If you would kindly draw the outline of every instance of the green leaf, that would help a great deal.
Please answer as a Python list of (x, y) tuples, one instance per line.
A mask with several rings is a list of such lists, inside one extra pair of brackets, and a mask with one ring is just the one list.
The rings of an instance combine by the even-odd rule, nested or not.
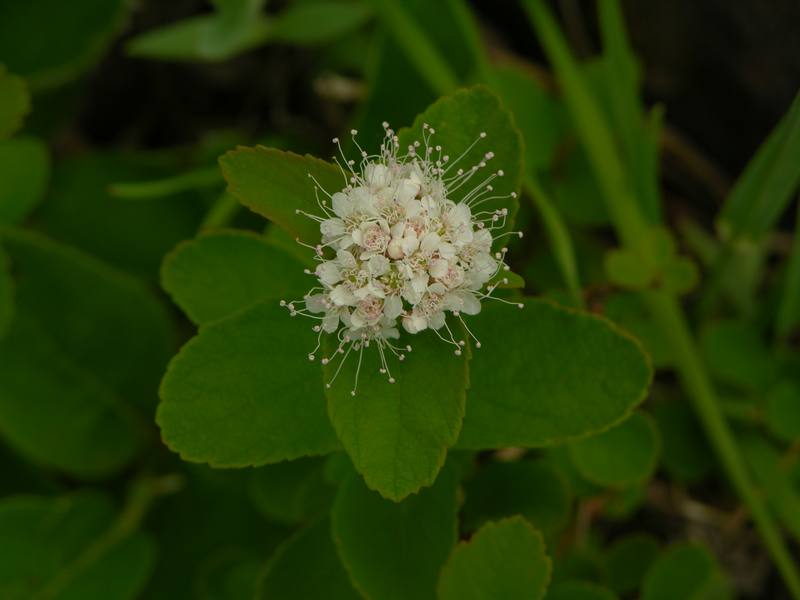
[(623, 486), (644, 481), (652, 475), (657, 465), (660, 448), (660, 441), (655, 423), (646, 413), (636, 412), (623, 422), (601, 434), (574, 442), (570, 446), (571, 455), (577, 469), (588, 480), (601, 485), (616, 486)]
[(743, 437), (743, 447), (746, 458), (756, 481), (774, 512), (796, 539), (800, 540), (800, 492), (792, 482), (790, 473), (784, 464), (782, 455), (769, 441), (753, 435)]
[(660, 402), (653, 407), (652, 411), (658, 425), (662, 440), (662, 448), (661, 459), (664, 467), (671, 477), (679, 481), (690, 483), (698, 481), (710, 473), (716, 464), (714, 455), (691, 407), (681, 397), (672, 401)]
[(9, 73), (4, 65), (0, 64), (0, 140), (10, 136), (22, 126), (23, 120), (30, 110), (30, 97), (25, 80), (16, 75)]
[[(379, 371), (381, 365), (377, 348), (372, 347), (363, 349), (363, 356), (350, 357), (326, 392), (330, 420), (355, 467), (363, 476), (368, 487), (397, 502), (425, 486), (432, 484), (445, 461), (446, 451), (457, 441), (462, 422), (468, 377), (467, 356), (454, 356), (451, 349), (430, 330), (412, 337), (405, 335), (400, 344), (409, 343), (413, 348), (404, 361), (389, 365), (397, 381), (391, 385)], [(331, 382), (343, 356), (324, 367), (325, 381)], [(336, 347), (332, 339), (327, 339), (325, 355), (333, 357)], [(360, 363), (360, 369), (356, 394), (351, 395)]]
[(248, 232), (231, 230), (205, 234), (181, 244), (165, 258), (161, 273), (162, 286), (195, 323), (200, 325), (221, 319), (268, 298), (282, 297), (289, 301), (302, 297), (312, 285), (312, 279), (303, 273), (304, 266), (293, 258), (260, 236)]
[(777, 379), (777, 367), (756, 325), (745, 321), (723, 320), (708, 325), (702, 332), (700, 340), (703, 355), (710, 371), (721, 381), (747, 391), (760, 391), (768, 387)]
[(728, 584), (725, 580), (713, 558), (705, 547), (691, 543), (680, 543), (674, 545), (659, 557), (647, 572), (643, 583), (641, 596), (642, 600), (673, 600), (680, 598), (695, 600), (720, 600), (733, 597)]
[(597, 584), (584, 581), (566, 581), (555, 583), (548, 591), (545, 600), (616, 600), (617, 596), (609, 590)]
[(6, 497), (0, 504), (0, 536), (3, 540), (2, 557), (0, 564), (0, 596), (10, 600), (36, 598), (82, 599), (94, 598), (121, 600), (137, 598), (151, 571), (155, 557), (155, 547), (149, 536), (137, 532), (109, 546), (92, 546), (112, 525), (115, 510), (107, 497), (95, 493), (81, 492), (55, 498), (31, 496)]
[(51, 237), (80, 248), (136, 275), (155, 280), (164, 255), (180, 241), (194, 236), (205, 209), (204, 200), (197, 192), (176, 195), (163, 202), (134, 202), (111, 195), (108, 187), (119, 181), (151, 180), (173, 172), (179, 167), (176, 156), (159, 153), (107, 152), (70, 157), (55, 162), (50, 188), (46, 198), (36, 212), (36, 226)]
[(635, 341), (608, 321), (595, 316), (561, 308), (546, 301), (525, 299), (523, 310), (498, 303), (487, 305), (478, 316), (469, 319), (468, 324), (483, 346), (474, 351), (471, 363), (466, 415), (457, 448), (483, 449), (513, 446), (534, 447), (560, 443), (572, 438), (600, 432), (622, 421), (646, 395), (652, 374), (648, 359)]
[(442, 570), (438, 586), (438, 600), (492, 600), (498, 598), (510, 600), (537, 600), (543, 597), (550, 578), (551, 566), (541, 534), (520, 516), (499, 521), (487, 523), (468, 542), (460, 544), (454, 549)]
[(534, 71), (514, 62), (510, 62), (494, 67), (489, 74), (490, 85), (512, 112), (516, 123), (524, 139), (524, 161), (526, 172), (538, 172), (549, 168), (558, 146), (566, 135), (568, 126), (567, 116), (563, 106), (535, 75)]
[(603, 555), (603, 566), (606, 581), (611, 589), (620, 594), (628, 594), (633, 592), (640, 586), (645, 574), (659, 553), (659, 543), (656, 538), (649, 534), (643, 533), (633, 533), (620, 538), (607, 548)]
[(268, 300), (226, 319), (205, 326), (171, 361), (160, 390), (161, 399), (156, 418), (166, 444), (185, 460), (221, 467), (255, 466), (330, 452), (338, 446), (335, 435), (327, 419), (318, 364), (308, 361), (308, 353), (314, 347), (313, 334), (289, 316), (276, 300)]
[(775, 323), (777, 333), (781, 336), (788, 336), (800, 323), (800, 204), (798, 202), (792, 246), (789, 258), (786, 267), (786, 274), (784, 279), (782, 296)]
[(368, 489), (359, 477), (352, 476), (340, 486), (332, 513), (332, 531), (341, 559), (355, 586), (366, 597), (381, 600), (433, 600), (439, 573), (457, 539), (457, 505), (458, 469), (449, 463), (442, 471), (435, 484), (399, 503), (386, 500)]
[(126, 50), (129, 56), (161, 60), (222, 62), (261, 45), (269, 39), (270, 23), (265, 18), (255, 17), (247, 20), (232, 29), (219, 15), (209, 14), (190, 18), (143, 33), (126, 42)]
[(633, 334), (642, 343), (656, 368), (668, 367), (672, 363), (669, 344), (663, 332), (653, 320), (647, 309), (640, 295), (632, 292), (624, 292), (610, 296), (606, 301), (604, 307), (604, 314), (610, 319)]
[(775, 225), (800, 183), (800, 172), (797, 168), (797, 158), (800, 153), (800, 94), (799, 92), (786, 114), (776, 126), (751, 160), (737, 181), (720, 214), (718, 225), (725, 235), (735, 238), (744, 235), (758, 240)]
[[(129, 4), (126, 0), (83, 0), (66, 3), (55, 0), (32, 0), (28, 2), (5, 2), (0, 5), (0, 55), (10, 70), (26, 78), (32, 87), (38, 89), (59, 85), (74, 78), (82, 71), (98, 60), (123, 24)], [(31, 35), (31, 25), (36, 23), (37, 35)]]
[[(423, 123), (427, 123), (436, 130), (431, 143), (442, 146), (442, 153), (451, 156), (448, 166), (466, 170), (483, 161), (486, 153), (492, 151), (495, 157), (485, 162), (486, 167), (478, 170), (476, 185), (493, 172), (502, 170), (505, 174), (492, 181), (493, 196), (503, 196), (519, 192), (522, 173), (522, 139), (511, 114), (496, 95), (483, 85), (460, 90), (435, 102), (416, 118), (413, 125), (398, 132), (400, 148), (405, 148), (416, 140), (421, 141)], [(518, 198), (505, 197), (481, 205), (481, 210), (508, 209), (508, 218), (504, 231), (511, 231), (519, 206)], [(451, 200), (458, 202), (474, 187), (467, 184), (449, 195)], [(477, 144), (456, 163), (457, 159), (477, 140)], [(480, 133), (486, 133), (486, 139), (479, 140)]]
[(631, 250), (615, 249), (608, 252), (605, 259), (605, 266), (607, 274), (611, 283), (627, 289), (642, 290), (651, 284), (656, 275), (651, 266), (646, 263), (638, 253)]
[[(342, 190), (346, 184), (343, 174), (336, 166), (308, 155), (304, 156), (258, 145), (254, 148), (240, 147), (221, 156), (220, 162), (229, 190), (244, 206), (265, 217), (307, 243), (317, 244), (321, 238), (318, 223), (295, 211), (300, 210), (313, 215), (322, 213), (316, 201), (314, 181), (310, 175), (330, 194)], [(320, 192), (320, 200), (325, 199), (324, 193)]]
[(16, 225), (23, 221), (43, 197), (49, 179), (50, 159), (46, 146), (36, 138), (26, 137), (19, 137), (11, 140), (0, 141), (0, 225)]
[(790, 441), (800, 439), (800, 383), (788, 380), (779, 383), (769, 391), (766, 401), (765, 416), (766, 424), (772, 432), (783, 440)]
[(259, 468), (253, 472), (249, 488), (250, 494), (254, 504), (268, 519), (289, 524), (303, 523), (325, 511), (331, 505), (334, 495), (334, 487), (329, 484), (325, 477), (325, 461), (317, 458), (306, 458), (293, 461), (264, 466)]
[(476, 530), (487, 521), (519, 514), (529, 521), (546, 536), (554, 534), (567, 525), (572, 507), (571, 491), (563, 474), (549, 462), (541, 461), (522, 460), (514, 463), (493, 462), (480, 468), (475, 476), (465, 483), (465, 502), (462, 515), (462, 526), (467, 532)]
[(263, 570), (263, 561), (260, 556), (245, 550), (225, 548), (209, 558), (199, 574), (198, 581), (194, 587), (199, 590), (198, 595), (205, 600), (228, 600), (234, 598), (251, 599), (256, 597), (260, 577)]
[(272, 23), (270, 31), (272, 41), (298, 45), (315, 45), (333, 41), (359, 28), (369, 20), (372, 14), (369, 3), (335, 0), (313, 0), (291, 4), (278, 14)]
[(10, 260), (1, 245), (0, 247), (0, 340), (4, 336), (12, 320), (14, 312), (14, 295), (13, 284), (10, 271)]
[(260, 583), (260, 590), (257, 597), (266, 600), (294, 600), (300, 598), (324, 598), (328, 600), (358, 600), (362, 597), (354, 588), (340, 560), (331, 536), (331, 524), (329, 519), (325, 518), (299, 531), (280, 546), (267, 564)]

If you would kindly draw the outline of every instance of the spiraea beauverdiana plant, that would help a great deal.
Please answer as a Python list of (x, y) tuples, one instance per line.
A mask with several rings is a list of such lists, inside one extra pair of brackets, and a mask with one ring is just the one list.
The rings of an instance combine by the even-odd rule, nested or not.
[[(339, 149), (344, 185), (341, 191), (324, 190), (315, 179), (317, 202), (322, 215), (303, 214), (319, 222), (321, 241), (311, 246), (319, 263), (314, 271), (308, 270), (319, 282), (301, 301), (282, 302), (293, 316), (302, 315), (321, 321), (313, 327), (319, 338), (308, 359), (315, 360), (324, 333), (337, 335), (338, 343), (332, 356), (322, 358), (323, 365), (341, 356), (340, 364), (328, 386), (332, 383), (351, 351), (359, 353), (356, 383), (364, 349), (374, 345), (380, 357), (380, 370), (394, 384), (389, 365), (391, 355), (402, 361), (412, 345), (399, 345), (400, 328), (413, 335), (430, 328), (460, 356), (466, 341), (457, 335), (462, 329), (480, 346), (461, 315), (479, 314), (482, 300), (489, 298), (503, 280), (507, 247), (493, 252), (494, 241), (505, 236), (523, 233), (504, 231), (508, 209), (483, 210), (482, 205), (517, 194), (496, 195), (491, 181), (504, 175), (502, 169), (483, 175), (494, 154), (488, 150), (477, 164), (463, 166), (458, 163), (487, 136), (482, 132), (458, 158), (452, 159), (432, 140), (436, 130), (424, 123), (421, 142), (417, 140), (400, 155), (400, 143), (394, 131), (384, 122), (385, 137), (378, 154), (370, 154), (357, 145), (355, 129), (351, 133), (362, 158), (359, 164), (345, 156), (337, 137), (333, 140)], [(472, 188), (456, 202), (451, 199), (453, 191)], [(461, 328), (451, 327), (446, 318), (448, 312), (461, 324)]]

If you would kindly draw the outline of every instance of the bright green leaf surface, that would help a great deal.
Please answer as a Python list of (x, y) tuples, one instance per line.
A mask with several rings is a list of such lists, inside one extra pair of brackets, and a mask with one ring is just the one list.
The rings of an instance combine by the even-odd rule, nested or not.
[(37, 139), (29, 137), (19, 137), (11, 140), (0, 141), (0, 225), (15, 225), (21, 222), (40, 201), (45, 191), (49, 176), (50, 162), (48, 151), (45, 145)]
[(356, 592), (341, 562), (331, 536), (331, 524), (329, 519), (325, 518), (299, 531), (280, 546), (267, 564), (260, 585), (260, 593), (257, 597), (266, 600), (286, 600), (323, 598), (327, 600), (359, 600), (362, 596)]
[(83, 600), (101, 597), (105, 600), (121, 600), (137, 598), (151, 571), (155, 556), (155, 548), (151, 539), (143, 534), (134, 534), (100, 552), (84, 557), (83, 552), (112, 525), (113, 507), (106, 497), (93, 493), (75, 493), (57, 498), (28, 496), (9, 497), (0, 502), (0, 537), (3, 541), (2, 551), (3, 559), (0, 563), (0, 596), (9, 600), (28, 600), (32, 598), (57, 598), (61, 600)]
[(590, 481), (603, 485), (620, 486), (641, 482), (651, 476), (657, 466), (660, 449), (660, 441), (654, 420), (644, 413), (637, 412), (621, 423), (601, 434), (574, 442), (570, 446), (571, 456), (579, 472)]
[(526, 521), (519, 516), (500, 521), (487, 523), (466, 543), (459, 544), (453, 551), (443, 569), (439, 580), (438, 591), (438, 600), (492, 600), (498, 598), (509, 600), (538, 600), (542, 598), (550, 577), (551, 566), (541, 535)]
[[(344, 177), (338, 167), (319, 159), (261, 146), (253, 148), (241, 147), (226, 154), (219, 159), (230, 191), (240, 202), (251, 210), (269, 219), (306, 243), (317, 244), (321, 238), (318, 223), (307, 217), (296, 213), (298, 209), (317, 216), (322, 212), (317, 204), (314, 183), (309, 174), (330, 194), (339, 191), (345, 187)], [(326, 196), (320, 191), (320, 201)]]
[(653, 536), (643, 533), (634, 533), (617, 539), (605, 552), (603, 556), (603, 564), (606, 580), (610, 588), (616, 592), (622, 594), (634, 592), (640, 585), (648, 569), (659, 553), (659, 543)]
[(326, 415), (319, 366), (308, 360), (308, 354), (314, 345), (314, 336), (304, 325), (292, 319), (276, 300), (268, 300), (227, 319), (205, 326), (173, 359), (161, 385), (161, 402), (156, 416), (166, 444), (186, 460), (224, 467), (254, 466), (333, 451), (338, 444)]
[(727, 584), (709, 551), (704, 546), (688, 543), (680, 543), (673, 546), (659, 557), (647, 572), (642, 589), (641, 600), (673, 600), (680, 598), (695, 600), (721, 600), (732, 597)]
[(317, 458), (305, 458), (292, 461), (263, 466), (253, 472), (250, 484), (250, 495), (255, 505), (268, 519), (289, 524), (302, 523), (324, 512), (332, 502), (335, 489), (326, 481), (324, 469), (325, 460)]
[(178, 246), (164, 261), (161, 274), (162, 286), (195, 323), (203, 324), (224, 318), (267, 298), (283, 298), (288, 301), (301, 298), (313, 284), (313, 279), (303, 273), (304, 266), (279, 248), (252, 233), (231, 230), (206, 234)]
[(533, 447), (557, 443), (572, 438), (602, 431), (619, 422), (645, 397), (652, 373), (649, 361), (636, 342), (604, 319), (558, 307), (546, 301), (527, 299), (522, 310), (514, 306), (486, 303), (481, 314), (468, 320), (468, 325), (481, 341), (483, 347), (473, 351), (466, 413), (458, 447), (476, 449), (515, 446)]
[(494, 462), (480, 468), (475, 476), (465, 484), (465, 499), (462, 517), (462, 527), (467, 531), (475, 531), (487, 521), (520, 514), (546, 535), (554, 534), (568, 522), (573, 499), (565, 478), (550, 462), (523, 460), (515, 463)]
[[(36, 88), (61, 84), (73, 78), (82, 70), (98, 59), (122, 23), (129, 3), (124, 0), (83, 0), (72, 2), (62, 2), (58, 0), (33, 0), (25, 2), (3, 2), (0, 6), (0, 56), (10, 70), (23, 76)], [(31, 34), (32, 23), (38, 24), (36, 36)]]
[(609, 590), (597, 584), (584, 581), (563, 581), (565, 582), (556, 583), (548, 590), (544, 600), (616, 600), (617, 596)]
[[(436, 130), (430, 143), (442, 146), (442, 153), (450, 156), (448, 167), (468, 169), (482, 161), (486, 153), (491, 151), (496, 156), (486, 162), (486, 167), (479, 169), (471, 181), (450, 195), (450, 199), (457, 202), (494, 171), (502, 170), (504, 175), (492, 181), (493, 195), (502, 196), (519, 191), (521, 182), (522, 158), (522, 139), (511, 114), (503, 105), (498, 97), (486, 87), (477, 86), (458, 91), (435, 102), (416, 118), (412, 127), (399, 131), (400, 149), (405, 148), (416, 140), (422, 141), (422, 125), (427, 123)], [(480, 210), (508, 209), (509, 214), (505, 231), (510, 230), (519, 207), (518, 199), (508, 197), (486, 202), (480, 206)], [(477, 139), (478, 143), (457, 162), (456, 161)], [(486, 139), (479, 140), (479, 134), (486, 132)]]
[[(468, 377), (467, 358), (458, 356), (430, 330), (414, 336), (405, 336), (400, 342), (410, 344), (413, 349), (402, 363), (390, 356), (390, 367), (397, 383), (389, 384), (387, 376), (379, 373), (380, 363), (377, 348), (364, 348), (356, 395), (351, 395), (359, 362), (359, 356), (350, 356), (335, 381), (326, 391), (330, 420), (357, 470), (362, 474), (369, 488), (377, 490), (384, 496), (398, 501), (432, 483), (444, 463), (447, 449), (457, 441), (462, 422)], [(324, 367), (325, 381), (331, 381), (341, 358)], [(331, 356), (335, 348), (332, 340), (328, 340), (327, 355)]]
[(10, 136), (20, 128), (24, 118), (30, 109), (30, 96), (25, 81), (19, 76), (9, 73), (4, 65), (0, 64), (0, 139)]
[(376, 600), (433, 600), (439, 573), (457, 539), (457, 500), (458, 474), (453, 465), (448, 465), (442, 472), (434, 485), (400, 503), (385, 500), (367, 488), (359, 477), (352, 476), (340, 486), (332, 514), (333, 534), (340, 556), (356, 587), (366, 597)]

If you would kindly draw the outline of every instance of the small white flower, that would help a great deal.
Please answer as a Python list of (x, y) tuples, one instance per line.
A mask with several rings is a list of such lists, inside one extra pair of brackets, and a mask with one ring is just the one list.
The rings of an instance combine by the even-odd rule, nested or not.
[[(285, 303), (292, 315), (301, 314), (320, 320), (314, 331), (337, 334), (340, 342), (333, 357), (323, 358), (323, 363), (373, 345), (380, 354), (381, 371), (393, 382), (387, 359), (393, 355), (402, 361), (411, 347), (395, 345), (400, 326), (410, 335), (431, 329), (460, 355), (466, 340), (458, 340), (446, 320), (449, 312), (474, 339), (462, 316), (479, 314), (482, 300), (490, 297), (496, 285), (485, 286), (505, 267), (505, 249), (492, 255), (492, 245), (505, 225), (507, 209), (489, 211), (478, 208), (486, 201), (508, 196), (493, 195), (492, 180), (503, 175), (502, 170), (474, 179), (481, 182), (455, 202), (450, 191), (461, 188), (494, 156), (490, 151), (475, 165), (463, 169), (430, 143), (433, 129), (423, 125), (423, 143), (410, 146), (407, 154), (400, 155), (398, 139), (393, 130), (384, 123), (386, 137), (378, 155), (363, 153), (359, 169), (342, 154), (344, 175), (350, 183), (345, 189), (330, 194), (321, 190), (330, 201), (318, 201), (323, 217), (306, 214), (320, 223), (321, 244), (313, 246), (319, 264), (313, 272), (319, 283), (302, 301)], [(313, 360), (321, 343), (320, 339), (309, 357)], [(468, 150), (486, 136), (482, 133)]]

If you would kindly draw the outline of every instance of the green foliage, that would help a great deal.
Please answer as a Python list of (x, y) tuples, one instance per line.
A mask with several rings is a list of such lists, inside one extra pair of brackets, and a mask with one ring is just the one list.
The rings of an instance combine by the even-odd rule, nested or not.
[(646, 413), (636, 412), (624, 421), (600, 435), (577, 441), (570, 445), (572, 459), (582, 476), (596, 484), (615, 486), (622, 486), (640, 482), (651, 476), (657, 466), (660, 447), (660, 441), (655, 423)]
[(229, 467), (255, 466), (330, 452), (339, 445), (326, 415), (318, 364), (306, 360), (308, 349), (313, 347), (313, 335), (303, 335), (284, 309), (274, 299), (264, 301), (232, 316), (204, 327), (172, 361), (163, 381), (160, 393), (162, 400), (156, 417), (165, 443), (187, 460)]
[(611, 591), (596, 584), (583, 581), (568, 581), (557, 583), (552, 586), (545, 597), (546, 600), (616, 600), (616, 596)]
[(545, 552), (544, 542), (540, 534), (524, 519), (517, 517), (495, 522), (486, 523), (468, 542), (458, 545), (451, 554), (442, 570), (438, 586), (438, 600), (489, 600), (497, 597), (512, 600), (537, 600), (542, 598), (550, 577), (550, 561)]
[(452, 465), (447, 465), (432, 486), (398, 504), (384, 499), (368, 489), (359, 477), (351, 477), (340, 486), (332, 513), (333, 536), (343, 563), (357, 589), (365, 596), (383, 600), (434, 599), (439, 573), (457, 539), (457, 502), (458, 470)]
[(326, 480), (324, 468), (325, 463), (322, 459), (307, 458), (293, 461), (264, 466), (256, 470), (252, 475), (250, 483), (250, 493), (254, 504), (268, 519), (292, 525), (304, 523), (329, 509), (336, 489)]
[(618, 539), (606, 550), (603, 562), (603, 568), (609, 587), (617, 593), (622, 594), (630, 593), (636, 590), (641, 584), (646, 572), (657, 557), (660, 549), (658, 541), (652, 535), (641, 533), (634, 533)]
[(5, 66), (0, 63), (0, 140), (10, 136), (20, 128), (24, 118), (30, 110), (30, 98), (27, 86), (24, 79), (9, 72)]
[[(472, 353), (466, 415), (457, 447), (477, 449), (516, 446), (533, 447), (559, 443), (571, 438), (601, 431), (624, 419), (643, 398), (651, 377), (650, 365), (636, 342), (603, 319), (564, 309), (542, 300), (525, 300), (523, 310), (505, 306), (488, 306), (468, 324), (480, 341), (483, 346)], [(498, 381), (507, 386), (502, 396), (497, 392)], [(595, 406), (591, 412), (584, 410), (588, 402)], [(526, 347), (524, 354), (515, 349)]]
[(30, 137), (20, 137), (9, 140), (0, 141), (0, 225), (16, 225), (22, 222), (41, 200), (44, 195), (49, 176), (50, 160), (47, 148), (40, 140)]
[(765, 411), (765, 420), (767, 425), (774, 434), (787, 441), (800, 440), (800, 383), (792, 380), (787, 380), (778, 383), (767, 395)]
[(673, 545), (655, 561), (647, 573), (642, 588), (642, 600), (653, 600), (683, 598), (698, 600), (719, 600), (732, 597), (729, 586), (710, 553), (702, 546), (687, 543)]

